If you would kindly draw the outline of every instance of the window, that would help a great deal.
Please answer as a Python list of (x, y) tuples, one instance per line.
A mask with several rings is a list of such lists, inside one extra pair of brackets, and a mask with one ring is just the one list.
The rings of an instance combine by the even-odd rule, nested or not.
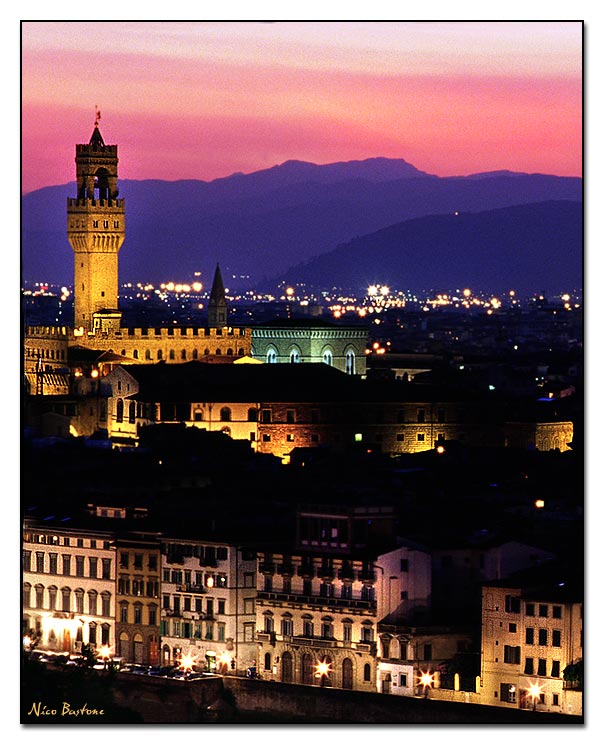
[(277, 363), (277, 354), (275, 350), (276, 349), (270, 348), (267, 353), (266, 358), (266, 362), (269, 363)]
[(49, 592), (49, 609), (52, 611), (56, 611), (57, 607), (57, 586), (50, 586), (48, 590)]
[(333, 626), (331, 621), (324, 620), (321, 625), (321, 634), (322, 638), (327, 639), (333, 639)]
[(90, 557), (89, 560), (89, 574), (90, 578), (97, 578), (97, 571), (98, 559), (95, 557)]
[(255, 614), (255, 600), (252, 598), (244, 598), (244, 614), (249, 615)]
[(92, 590), (88, 592), (88, 611), (90, 615), (97, 615), (98, 611), (98, 595), (96, 591)]
[(281, 634), (284, 636), (293, 636), (293, 620), (290, 618), (283, 618), (281, 622)]
[(353, 350), (347, 350), (345, 357), (345, 372), (348, 374), (355, 374), (355, 355)]
[(36, 608), (42, 609), (44, 606), (43, 598), (44, 600), (44, 587), (41, 585), (35, 585), (36, 604)]
[(534, 667), (533, 658), (528, 657), (525, 659), (524, 674), (530, 675), (534, 675)]
[(102, 579), (110, 579), (111, 561), (110, 559), (102, 559)]
[(129, 554), (126, 552), (122, 552), (120, 553), (119, 564), (120, 568), (128, 568), (129, 564)]
[(347, 642), (352, 642), (352, 622), (343, 622), (342, 626), (343, 632), (343, 640)]
[(218, 602), (218, 607), (217, 614), (225, 614), (225, 604), (226, 604), (224, 599), (219, 599)]
[(399, 686), (402, 687), (407, 687), (407, 676), (408, 675), (400, 673), (402, 674), (399, 674)]
[(561, 645), (561, 631), (559, 630), (553, 630), (552, 633), (552, 646), (556, 647), (560, 647)]
[(418, 409), (417, 414), (417, 423), (425, 423), (425, 411), (422, 409)]
[(107, 592), (103, 592), (101, 596), (102, 610), (102, 616), (106, 617), (110, 617), (112, 615), (110, 606), (111, 604), (111, 595)]
[(371, 680), (371, 665), (369, 664), (365, 664), (364, 666), (364, 670), (363, 677), (365, 682), (370, 682)]
[(404, 433), (399, 433), (398, 435), (397, 433), (396, 440), (399, 442), (401, 442), (405, 440), (405, 437)]
[(514, 633), (518, 632), (517, 631), (517, 624), (515, 623), (510, 623), (508, 627), (509, 632)]
[(70, 598), (71, 594), (71, 590), (66, 587), (61, 590), (62, 596), (62, 603), (61, 610), (64, 612), (70, 612), (71, 608)]
[(520, 646), (512, 646), (504, 645), (504, 663), (513, 664), (520, 664)]
[(403, 572), (408, 572), (409, 568), (409, 560), (407, 559), (401, 559), (400, 562), (400, 571)]
[(45, 572), (44, 571), (44, 552), (37, 552), (36, 555), (36, 572), (41, 573)]
[(385, 638), (385, 637), (381, 639), (382, 649), (382, 658), (386, 658), (384, 659), (390, 658), (390, 638)]
[(424, 442), (425, 440), (425, 434), (421, 433), (417, 435), (417, 441), (420, 442)]
[(552, 704), (555, 706), (559, 706), (559, 695), (554, 693), (552, 697)]
[(286, 423), (290, 424), (294, 424), (295, 422), (295, 410), (289, 408), (286, 412)]
[(58, 574), (58, 554), (54, 553), (49, 553), (49, 572), (52, 574)]
[(538, 634), (538, 644), (541, 646), (547, 646), (548, 644), (548, 633), (547, 629), (539, 629)]
[(424, 644), (423, 651), (423, 656), (424, 660), (432, 660), (432, 644)]
[(223, 407), (220, 411), (220, 421), (223, 422), (230, 422), (231, 420), (231, 409), (227, 407)]
[(126, 603), (121, 603), (120, 606), (120, 622), (125, 623), (129, 622), (128, 621), (128, 604)]
[(333, 364), (333, 356), (331, 350), (325, 350), (323, 354), (322, 362), (330, 366)]
[(535, 644), (534, 643), (534, 629), (532, 628), (526, 628), (525, 633), (525, 643), (529, 645)]
[(71, 561), (71, 556), (67, 555), (63, 555), (63, 575), (70, 575), (71, 573), (70, 569)]
[(263, 434), (262, 441), (265, 442), (270, 442), (271, 440), (271, 435), (269, 434)]
[(539, 659), (538, 662), (537, 676), (546, 676), (546, 659)]
[(303, 621), (303, 635), (307, 637), (313, 637), (314, 633), (314, 628), (313, 624), (311, 620), (306, 619), (304, 620)]
[(371, 625), (363, 625), (361, 629), (361, 642), (368, 643), (372, 642), (373, 638), (373, 629)]
[(266, 424), (270, 424), (271, 422), (271, 410), (269, 409), (263, 409), (261, 412), (261, 422)]
[(510, 595), (506, 595), (505, 600), (505, 611), (508, 613), (520, 613), (520, 597)]
[(142, 622), (142, 605), (138, 603), (134, 605), (134, 623), (137, 624), (141, 624)]
[(122, 399), (121, 398), (117, 400), (116, 411), (116, 421), (117, 423), (121, 423), (123, 422), (124, 410), (124, 403)]
[(560, 661), (558, 660), (554, 660), (553, 662), (552, 660), (551, 675), (553, 677), (559, 677), (560, 675)]
[(31, 571), (31, 551), (27, 550), (23, 551), (23, 569), (26, 573), (27, 572)]
[(290, 352), (289, 358), (289, 362), (292, 363), (299, 363), (301, 359), (299, 350), (293, 348)]
[(129, 405), (129, 423), (134, 424), (136, 419), (136, 403), (132, 400)]
[(548, 605), (546, 604), (540, 604), (539, 607), (539, 617), (548, 617)]
[(535, 616), (535, 605), (532, 603), (527, 603), (525, 607), (525, 614), (532, 617)]
[(225, 641), (225, 636), (226, 632), (225, 627), (225, 623), (217, 623), (217, 639), (220, 643)]
[(500, 698), (502, 702), (511, 703), (516, 703), (516, 686), (512, 684), (506, 683), (502, 683), (500, 686)]
[(562, 617), (562, 607), (560, 606), (553, 606), (552, 609), (552, 617), (556, 619), (561, 619)]
[(76, 576), (81, 577), (85, 576), (84, 575), (84, 560), (85, 560), (84, 556), (76, 556)]

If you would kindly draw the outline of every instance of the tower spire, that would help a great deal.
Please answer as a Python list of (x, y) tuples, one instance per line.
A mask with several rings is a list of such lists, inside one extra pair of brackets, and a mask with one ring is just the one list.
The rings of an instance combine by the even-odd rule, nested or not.
[(217, 263), (210, 295), (208, 310), (208, 327), (221, 328), (227, 326), (227, 306), (226, 295), (220, 269), (219, 264)]

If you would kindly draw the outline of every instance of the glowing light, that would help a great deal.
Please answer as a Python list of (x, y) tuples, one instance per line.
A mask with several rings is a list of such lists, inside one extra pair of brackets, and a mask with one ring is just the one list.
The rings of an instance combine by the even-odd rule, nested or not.
[(102, 659), (105, 663), (108, 661), (112, 654), (112, 650), (108, 645), (104, 645), (99, 649), (98, 656), (98, 657)]
[(432, 685), (434, 675), (427, 672), (422, 672), (419, 678), (419, 682), (424, 688), (424, 690)]
[(318, 678), (323, 676), (327, 677), (331, 670), (331, 664), (324, 661), (320, 661), (316, 666), (316, 672), (315, 676)]
[(220, 662), (223, 664), (229, 665), (232, 659), (231, 655), (227, 652), (225, 651), (223, 652), (222, 652), (219, 658)]
[(341, 312), (340, 310), (335, 310), (333, 314), (335, 318), (340, 318), (342, 313)]
[(494, 297), (493, 297), (490, 302), (491, 306), (496, 309), (499, 309), (501, 306), (501, 302), (498, 298)]
[(566, 293), (562, 295), (561, 298), (564, 302), (568, 302), (570, 299), (570, 295)]
[(93, 369), (91, 372), (91, 377), (93, 378), (97, 378), (99, 374), (98, 370), (97, 369)]
[(470, 289), (467, 288), (463, 290), (463, 296), (467, 298), (471, 296), (471, 294), (472, 294)]
[(364, 308), (360, 308), (358, 312), (359, 317), (365, 317), (366, 313), (366, 311)]
[(288, 297), (292, 297), (294, 294), (295, 289), (291, 287), (287, 287), (286, 290), (286, 294)]
[(509, 296), (512, 297), (514, 297), (516, 293), (515, 292), (514, 290), (510, 290), (509, 292)]
[(199, 292), (202, 290), (203, 286), (201, 282), (194, 282), (192, 285), (193, 291), (195, 292)]
[(192, 671), (194, 664), (194, 660), (190, 653), (185, 654), (181, 656), (178, 663), (182, 671), (187, 672)]
[(536, 705), (537, 701), (540, 697), (542, 688), (542, 686), (536, 683), (531, 683), (528, 688), (528, 695), (532, 698), (533, 702), (533, 710), (535, 710)]
[(378, 290), (377, 286), (373, 285), (372, 285), (368, 288), (367, 292), (369, 296), (373, 296), (377, 295), (378, 291)]
[(32, 643), (32, 639), (28, 636), (27, 635), (23, 637), (23, 646), (26, 650), (30, 648)]
[(207, 587), (212, 588), (214, 585), (214, 578), (211, 576), (210, 575), (207, 579), (206, 583)]
[(544, 508), (545, 504), (544, 500), (540, 499), (537, 499), (534, 504), (536, 508)]
[(445, 450), (444, 446), (440, 445), (436, 448), (437, 453), (439, 454), (443, 454), (445, 451)]
[(169, 291), (173, 291), (175, 287), (174, 282), (170, 281), (165, 286), (165, 288)]
[(380, 290), (381, 295), (385, 296), (389, 294), (390, 291), (388, 286), (382, 286)]

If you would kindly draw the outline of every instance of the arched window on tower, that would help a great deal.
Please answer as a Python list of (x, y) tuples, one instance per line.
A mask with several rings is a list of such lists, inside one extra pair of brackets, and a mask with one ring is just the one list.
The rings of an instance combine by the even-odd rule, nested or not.
[(116, 407), (116, 421), (117, 423), (121, 423), (123, 422), (124, 410), (124, 403), (122, 399), (118, 399)]
[(345, 358), (345, 372), (348, 374), (355, 374), (355, 355), (353, 350), (349, 349), (346, 353)]
[(129, 423), (134, 424), (136, 419), (136, 403), (132, 400), (129, 405)]

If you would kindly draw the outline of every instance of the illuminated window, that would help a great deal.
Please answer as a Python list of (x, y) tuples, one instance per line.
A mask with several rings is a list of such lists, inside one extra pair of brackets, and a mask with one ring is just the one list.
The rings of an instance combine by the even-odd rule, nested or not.
[(322, 361), (329, 366), (332, 366), (333, 362), (333, 356), (332, 351), (328, 349), (324, 351)]
[(301, 358), (299, 350), (293, 348), (290, 352), (289, 359), (290, 363), (299, 363)]
[(348, 374), (355, 374), (355, 356), (354, 351), (348, 350), (345, 355), (345, 372)]
[(424, 442), (425, 440), (425, 434), (421, 433), (417, 435), (417, 441), (420, 442)]
[(502, 702), (511, 703), (516, 703), (516, 686), (512, 684), (506, 683), (502, 683), (500, 686), (500, 698)]

